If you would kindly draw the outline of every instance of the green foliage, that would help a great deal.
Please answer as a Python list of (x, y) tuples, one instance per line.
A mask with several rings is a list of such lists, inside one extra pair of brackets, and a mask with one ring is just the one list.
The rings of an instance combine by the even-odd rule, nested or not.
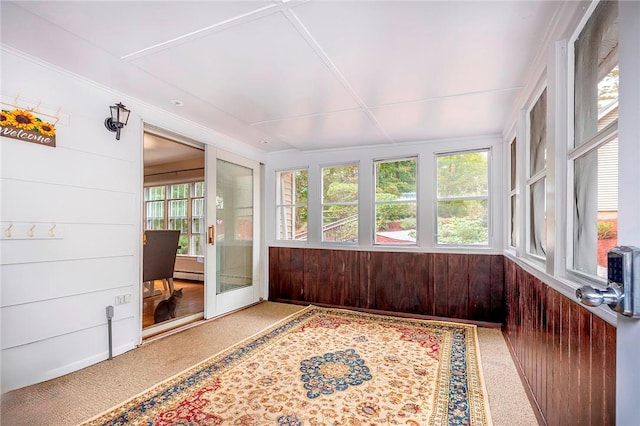
[[(323, 174), (323, 201), (331, 203), (341, 203), (357, 201), (358, 197), (357, 172), (357, 166), (348, 166), (346, 167), (337, 167), (324, 169)], [(358, 230), (357, 221), (348, 222), (326, 231), (324, 237), (328, 241), (357, 241)], [(323, 221), (325, 225), (357, 215), (357, 206), (344, 204), (342, 205), (338, 204), (336, 205), (325, 206), (323, 214)]]
[[(402, 220), (401, 219), (400, 225), (403, 230), (413, 229), (414, 231), (417, 227), (417, 222), (416, 217), (410, 217)], [(415, 237), (415, 230), (414, 232), (414, 239)]]
[(604, 221), (598, 221), (597, 224), (597, 234), (598, 240), (612, 239), (617, 237), (617, 233), (612, 222)]
[(488, 194), (488, 156), (486, 151), (481, 151), (477, 152), (472, 152), (439, 156), (437, 160), (437, 177), (438, 197), (444, 197), (475, 196), (483, 196)]
[[(387, 204), (378, 204), (376, 207), (376, 229), (380, 230), (387, 229), (387, 222), (398, 221), (410, 217), (416, 217), (415, 203), (389, 203)], [(397, 200), (398, 196), (391, 194), (381, 193), (377, 195), (377, 201), (386, 201)]]
[(454, 201), (442, 202), (438, 204), (438, 215), (440, 218), (463, 217), (468, 216), (468, 202), (463, 200)]
[(358, 238), (358, 224), (357, 219), (356, 221), (348, 222), (340, 226), (324, 232), (323, 240), (327, 241), (352, 242), (357, 242)]
[(376, 191), (378, 196), (383, 193), (394, 194), (397, 198), (404, 193), (416, 193), (416, 172), (417, 168), (415, 159), (397, 161), (376, 163), (376, 176), (377, 182)]
[(327, 202), (345, 202), (356, 201), (358, 198), (358, 188), (357, 183), (332, 182), (326, 192), (326, 195), (324, 201)]
[(178, 249), (177, 254), (179, 254), (184, 255), (189, 254), (189, 245), (188, 236), (186, 235), (181, 234), (179, 237)]
[[(484, 244), (488, 243), (487, 208), (487, 199), (455, 199), (459, 197), (484, 197), (488, 195), (488, 151), (480, 151), (438, 156), (437, 161), (438, 197), (451, 199), (438, 202), (438, 243), (455, 245)], [(388, 229), (391, 222), (399, 222), (402, 229), (409, 230), (414, 238), (416, 234), (416, 206), (414, 202), (407, 199), (407, 194), (415, 194), (417, 190), (417, 159), (412, 159), (376, 163), (376, 216), (376, 227), (378, 231)], [(346, 203), (356, 201), (358, 196), (357, 165), (323, 168), (323, 203)], [(325, 241), (357, 241), (357, 221), (348, 221), (325, 232)], [(357, 206), (343, 204), (324, 206), (323, 221), (325, 225), (357, 215)], [(406, 200), (407, 202), (394, 203), (394, 201)]]
[[(308, 195), (308, 174), (307, 170), (297, 170), (294, 175), (295, 193), (295, 203), (307, 205)], [(300, 207), (295, 209), (295, 223), (300, 225), (306, 229), (308, 218), (308, 212), (307, 207)], [(299, 228), (297, 231), (302, 232)]]
[(438, 218), (438, 244), (466, 245), (487, 244), (488, 240), (488, 230), (486, 218), (475, 218), (477, 219), (451, 217), (453, 218)]

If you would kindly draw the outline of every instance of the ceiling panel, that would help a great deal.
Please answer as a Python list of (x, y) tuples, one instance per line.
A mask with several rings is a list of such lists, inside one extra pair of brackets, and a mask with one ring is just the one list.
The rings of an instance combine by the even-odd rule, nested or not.
[(180, 85), (184, 90), (222, 108), (247, 124), (269, 120), (308, 115), (355, 108), (359, 106), (336, 77), (328, 69), (284, 16), (278, 13), (224, 30), (207, 36), (154, 53), (133, 61), (136, 65), (167, 82)]
[(531, 61), (546, 28), (540, 22), (548, 22), (557, 5), (552, 2), (523, 2), (519, 1), (483, 2), (445, 2), (308, 2), (293, 8), (293, 12), (303, 23), (367, 105), (372, 106), (494, 89), (503, 89), (523, 85), (525, 68)]
[(385, 144), (390, 142), (363, 110), (354, 110), (316, 116), (310, 116), (260, 124), (252, 126), (274, 135), (279, 139), (300, 150), (324, 149), (365, 145)]
[(276, 6), (273, 2), (244, 1), (238, 2), (222, 1), (48, 1), (19, 1), (20, 6), (77, 35), (108, 52), (120, 57), (218, 23), (255, 10), (269, 6)]
[(517, 91), (503, 91), (496, 93), (485, 93), (439, 99), (434, 101), (414, 102), (376, 108), (371, 111), (392, 139), (397, 142), (406, 142), (485, 135), (500, 134), (505, 121), (517, 94)]

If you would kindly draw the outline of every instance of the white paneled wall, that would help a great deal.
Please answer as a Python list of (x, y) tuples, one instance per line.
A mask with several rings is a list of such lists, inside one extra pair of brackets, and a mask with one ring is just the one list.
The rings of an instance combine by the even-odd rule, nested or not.
[[(141, 119), (134, 109), (119, 142), (103, 125), (109, 105), (122, 100), (118, 95), (13, 53), (2, 50), (2, 100), (19, 96), (17, 102), (20, 107), (36, 106), (38, 102), (49, 110), (60, 109), (65, 118), (57, 124), (56, 147), (52, 148), (7, 138), (0, 138), (0, 180), (1, 190), (0, 223), (2, 227), (1, 252), (1, 309), (2, 392), (64, 374), (108, 358), (106, 306), (114, 304), (117, 295), (132, 294), (130, 303), (115, 306), (113, 342), (114, 355), (136, 347), (140, 340), (140, 293), (139, 274), (141, 221)], [(11, 237), (3, 232), (11, 226)], [(8, 105), (2, 105), (3, 109), (14, 109)]]
[[(6, 47), (0, 45), (2, 82), (0, 93), (3, 102), (16, 98), (20, 107), (37, 106), (48, 112), (60, 109), (62, 119), (56, 126), (56, 148), (0, 137), (0, 368), (2, 392), (53, 378), (108, 359), (107, 305), (114, 306), (113, 331), (113, 356), (137, 347), (141, 340), (141, 320), (142, 146), (143, 122), (172, 133), (229, 151), (255, 161), (266, 161), (264, 152), (179, 116), (167, 113), (146, 103), (95, 84)], [(132, 113), (119, 141), (103, 126), (111, 105), (120, 101), (131, 109)], [(116, 296), (131, 294), (131, 303), (115, 305)], [(2, 109), (15, 109), (4, 103)], [(10, 227), (11, 237), (4, 233)]]

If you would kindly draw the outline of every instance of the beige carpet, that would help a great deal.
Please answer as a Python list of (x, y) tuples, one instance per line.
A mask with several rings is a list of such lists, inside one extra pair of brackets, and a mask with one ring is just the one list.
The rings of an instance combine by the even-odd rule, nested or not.
[[(74, 425), (94, 416), (213, 355), (223, 349), (252, 335), (299, 310), (301, 306), (265, 302), (227, 316), (206, 322), (176, 334), (144, 344), (139, 348), (82, 370), (53, 380), (3, 394), (0, 421), (1, 425)], [(508, 351), (500, 330), (479, 328), (478, 333), (480, 343), (481, 359), (494, 425), (538, 425)]]

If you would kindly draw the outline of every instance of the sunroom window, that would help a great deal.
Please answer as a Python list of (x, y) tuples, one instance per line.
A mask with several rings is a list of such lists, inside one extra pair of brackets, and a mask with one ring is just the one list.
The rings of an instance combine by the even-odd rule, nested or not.
[(489, 231), (488, 221), (489, 215), (489, 150), (484, 150), (476, 151), (441, 154), (436, 156), (437, 177), (437, 219), (436, 242), (441, 245), (488, 245)]
[(574, 53), (574, 133), (573, 144), (568, 153), (568, 167), (572, 174), (570, 179), (573, 204), (568, 212), (573, 216), (568, 218), (572, 225), (572, 252), (570, 268), (588, 275), (606, 277), (606, 254), (609, 248), (617, 245), (618, 181), (618, 141), (617, 134), (618, 100), (618, 4), (614, 1), (600, 2), (573, 43)]
[(276, 208), (277, 240), (307, 240), (308, 232), (307, 224), (308, 210), (308, 171), (304, 169), (297, 170), (281, 171), (276, 173), (277, 195)]
[(517, 245), (517, 226), (516, 222), (517, 216), (516, 207), (517, 185), (517, 172), (516, 139), (513, 139), (509, 146), (509, 161), (510, 167), (509, 190), (509, 203), (508, 205), (509, 211), (508, 215), (509, 219), (509, 224), (508, 228), (509, 232), (508, 241), (508, 246), (515, 248)]
[(417, 228), (417, 204), (416, 200), (417, 188), (417, 157), (394, 160), (380, 160), (374, 162), (375, 184), (375, 244), (398, 245), (415, 244)]
[(358, 165), (354, 164), (322, 167), (322, 242), (353, 243), (358, 243)]
[(528, 234), (528, 253), (544, 261), (546, 251), (546, 188), (547, 166), (546, 121), (547, 99), (546, 87), (534, 105), (529, 114), (529, 170), (527, 182), (528, 206), (527, 210)]

